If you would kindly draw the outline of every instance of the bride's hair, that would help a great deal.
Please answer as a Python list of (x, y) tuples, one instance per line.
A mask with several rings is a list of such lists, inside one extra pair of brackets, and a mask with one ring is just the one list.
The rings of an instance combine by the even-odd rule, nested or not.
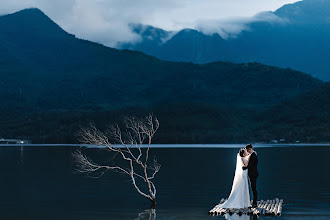
[(239, 155), (242, 157), (244, 157), (244, 155), (245, 149), (243, 148), (242, 147), (239, 151)]

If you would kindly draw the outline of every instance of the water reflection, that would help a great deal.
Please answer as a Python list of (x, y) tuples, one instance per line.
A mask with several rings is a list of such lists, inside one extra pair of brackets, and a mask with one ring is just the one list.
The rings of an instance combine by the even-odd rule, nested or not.
[(20, 148), (20, 163), (23, 164), (24, 164), (24, 148), (23, 144)]
[(225, 215), (225, 219), (232, 220), (250, 220), (250, 216), (248, 215), (243, 215), (245, 214), (241, 215), (241, 216), (235, 213), (231, 215), (230, 216), (227, 212)]
[[(96, 220), (113, 219), (160, 219), (164, 220), (173, 219), (187, 220), (196, 219), (200, 220), (221, 219), (253, 219), (253, 216), (246, 216), (229, 215), (213, 218), (206, 213), (223, 198), (230, 193), (236, 162), (237, 149), (203, 149), (199, 148), (171, 149), (160, 148), (151, 150), (152, 156), (156, 156), (162, 166), (161, 171), (155, 180), (157, 188), (157, 218), (155, 209), (142, 210), (149, 207), (150, 203), (136, 192), (130, 181), (126, 181), (124, 177), (117, 173), (110, 173), (98, 179), (91, 178), (73, 173), (74, 167), (72, 159), (72, 152), (76, 151), (77, 147), (44, 147), (13, 146), (0, 148), (0, 172), (2, 180), (0, 184), (0, 212), (1, 219), (29, 219), (40, 220), (47, 216), (53, 216), (53, 219), (91, 219)], [(316, 147), (258, 148), (260, 175), (257, 186), (261, 199), (279, 198), (284, 200), (286, 205), (283, 209), (282, 218), (289, 219), (316, 219), (330, 219), (329, 203), (330, 193), (330, 162), (328, 158), (330, 154), (330, 147)], [(88, 155), (97, 156), (104, 153), (98, 149), (86, 149)], [(301, 165), (301, 161), (308, 161), (308, 165)]]
[(156, 209), (146, 209), (148, 210), (144, 210), (144, 211), (139, 213), (138, 216), (135, 220), (155, 220), (156, 218)]

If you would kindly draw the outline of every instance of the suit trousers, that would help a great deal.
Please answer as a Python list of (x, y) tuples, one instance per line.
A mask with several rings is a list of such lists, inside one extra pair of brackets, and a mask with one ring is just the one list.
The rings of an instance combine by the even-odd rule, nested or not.
[(257, 182), (257, 177), (248, 177), (250, 178), (250, 182), (253, 194), (253, 205), (257, 205), (257, 190), (256, 186)]

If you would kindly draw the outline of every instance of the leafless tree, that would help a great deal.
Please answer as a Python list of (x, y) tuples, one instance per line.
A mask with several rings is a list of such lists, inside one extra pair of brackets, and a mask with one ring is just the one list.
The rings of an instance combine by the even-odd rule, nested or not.
[(155, 158), (151, 164), (149, 161), (149, 157), (150, 145), (155, 134), (159, 127), (159, 120), (151, 114), (144, 118), (130, 117), (124, 117), (124, 129), (121, 129), (118, 124), (111, 125), (107, 131), (103, 132), (99, 130), (92, 124), (86, 128), (82, 128), (79, 134), (79, 140), (85, 144), (105, 146), (107, 150), (109, 150), (120, 156), (120, 159), (126, 162), (127, 166), (117, 165), (107, 165), (99, 164), (93, 161), (85, 155), (79, 150), (73, 153), (73, 156), (77, 164), (76, 169), (78, 172), (90, 174), (96, 172), (100, 174), (98, 177), (102, 176), (106, 171), (113, 170), (128, 175), (138, 193), (147, 198), (152, 202), (152, 206), (154, 206), (156, 201), (156, 188), (153, 182), (154, 177), (159, 171), (161, 166), (158, 164)]

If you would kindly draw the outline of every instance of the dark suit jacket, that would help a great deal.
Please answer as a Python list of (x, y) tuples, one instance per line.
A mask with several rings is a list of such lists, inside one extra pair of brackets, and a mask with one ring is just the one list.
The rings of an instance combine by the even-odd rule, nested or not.
[(250, 157), (249, 163), (247, 169), (248, 167), (248, 176), (253, 178), (257, 178), (258, 176), (258, 171), (257, 167), (258, 163), (258, 158), (255, 152), (253, 152)]

